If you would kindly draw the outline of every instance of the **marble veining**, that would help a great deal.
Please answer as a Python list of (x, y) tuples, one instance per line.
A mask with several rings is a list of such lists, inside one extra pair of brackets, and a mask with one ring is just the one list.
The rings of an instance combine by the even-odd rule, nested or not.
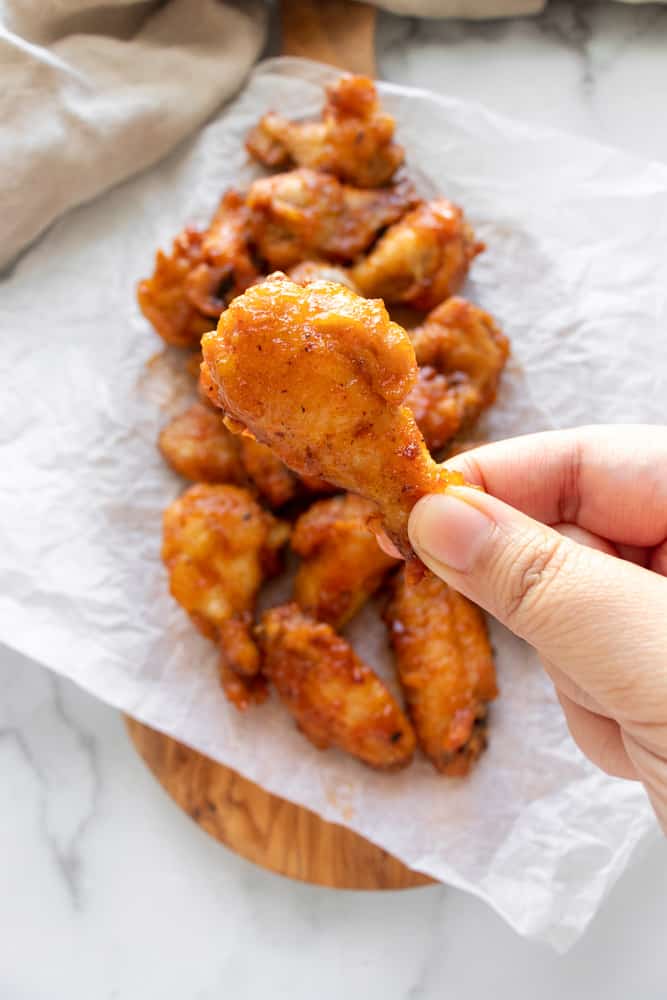
[[(664, 930), (667, 925), (667, 845), (657, 844), (622, 879), (584, 939), (564, 959), (522, 941), (480, 902), (446, 886), (388, 894), (335, 893), (281, 880), (246, 863), (206, 837), (173, 806), (132, 751), (119, 714), (13, 652), (0, 647), (0, 1000), (199, 1000), (275, 998), (337, 1000), (342, 996), (389, 1000), (436, 1000), (451, 996), (518, 998), (549, 1000), (605, 995), (605, 1000), (664, 1000), (667, 977)], [(667, 160), (664, 96), (667, 92), (667, 6), (556, 0), (539, 17), (474, 23), (420, 21), (381, 13), (378, 31), (379, 68), (384, 78), (482, 102), (503, 114), (576, 132), (646, 157)]]

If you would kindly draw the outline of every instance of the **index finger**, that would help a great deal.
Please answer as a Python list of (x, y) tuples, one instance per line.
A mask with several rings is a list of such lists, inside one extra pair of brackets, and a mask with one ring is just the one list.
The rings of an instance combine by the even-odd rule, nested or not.
[(641, 546), (658, 546), (667, 536), (667, 428), (648, 425), (600, 425), (534, 434), (487, 445), (452, 458), (444, 465), (462, 472), (468, 481), (541, 522), (552, 525), (562, 522), (573, 524), (618, 543)]

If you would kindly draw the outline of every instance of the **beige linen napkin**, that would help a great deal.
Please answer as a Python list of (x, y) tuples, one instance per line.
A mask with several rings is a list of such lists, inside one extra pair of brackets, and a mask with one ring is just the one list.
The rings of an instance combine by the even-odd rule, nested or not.
[(5, 0), (0, 5), (0, 267), (9, 262), (17, 252), (66, 210), (155, 162), (200, 125), (239, 88), (264, 44), (266, 12), (261, 0), (234, 5), (213, 0), (172, 0), (165, 4), (117, 0), (101, 5), (93, 0)]

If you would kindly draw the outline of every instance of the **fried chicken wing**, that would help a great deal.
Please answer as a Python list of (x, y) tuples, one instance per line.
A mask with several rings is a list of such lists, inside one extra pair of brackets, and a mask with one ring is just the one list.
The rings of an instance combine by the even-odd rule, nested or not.
[(367, 523), (375, 511), (374, 505), (360, 497), (348, 493), (316, 502), (298, 519), (294, 527), (291, 542), (292, 549), (303, 558), (294, 581), (294, 599), (305, 612), (339, 630), (380, 587), (388, 571), (397, 561), (382, 551)]
[(201, 244), (201, 261), (195, 265), (185, 281), (185, 293), (190, 302), (203, 314), (217, 319), (229, 300), (249, 287), (258, 277), (259, 273), (251, 255), (249, 244), (249, 211), (241, 195), (234, 190), (229, 190), (224, 195)]
[(327, 624), (318, 622), (301, 612), (295, 603), (266, 611), (258, 629), (258, 638), (263, 657), (263, 671), (276, 688), (280, 697), (307, 738), (319, 749), (336, 746), (375, 768), (392, 769), (404, 766), (411, 760), (415, 745), (414, 732), (402, 709), (374, 671), (359, 659), (347, 642)]
[(364, 190), (343, 184), (334, 177), (305, 168), (289, 172), (259, 179), (252, 184), (247, 199), (253, 238), (261, 255), (272, 268), (290, 268), (309, 258), (321, 257), (335, 261), (351, 261), (368, 248), (380, 230), (400, 218), (417, 201), (411, 182), (404, 179), (390, 187), (374, 190)]
[(184, 412), (173, 419), (163, 429), (158, 439), (159, 447), (165, 460), (177, 473), (194, 482), (223, 483), (243, 483), (245, 479), (244, 469), (239, 456), (239, 439), (226, 428), (219, 412), (197, 401)]
[(452, 482), (462, 483), (462, 476), (435, 465), (405, 401), (417, 378), (417, 367), (411, 341), (403, 329), (390, 321), (382, 302), (365, 300), (340, 285), (323, 281), (300, 287), (280, 274), (254, 286), (232, 302), (221, 318), (217, 331), (202, 338), (206, 384), (225, 414), (229, 428), (238, 432), (246, 429), (263, 443), (269, 444), (288, 466), (303, 475), (314, 475), (374, 501), (387, 534), (404, 556), (413, 557), (407, 533), (408, 514), (416, 501), (427, 493), (442, 491)]
[(458, 291), (465, 279), (471, 262), (484, 248), (483, 244), (475, 241), (474, 234), (459, 207), (442, 198), (420, 205), (389, 228), (366, 258), (361, 260), (351, 271), (351, 277), (364, 296), (379, 297), (391, 304), (406, 304), (422, 310), (429, 310)]
[(222, 648), (219, 663), (219, 672), (220, 682), (227, 699), (231, 703), (240, 711), (244, 711), (252, 705), (260, 704), (264, 702), (268, 696), (269, 690), (268, 683), (265, 677), (260, 673), (250, 676), (239, 674), (230, 666), (228, 652)]
[(411, 337), (420, 368), (418, 381), (405, 402), (411, 407), (430, 450), (440, 449), (456, 434), (471, 423), (495, 400), (498, 382), (509, 352), (509, 342), (490, 315), (462, 298), (451, 298), (430, 313), (423, 325), (411, 331)]
[(372, 188), (386, 184), (404, 160), (404, 150), (393, 141), (395, 122), (391, 116), (381, 111), (373, 82), (364, 76), (344, 76), (326, 88), (326, 99), (321, 122), (291, 122), (275, 112), (265, 115), (247, 137), (246, 146), (251, 155), (268, 167), (285, 167), (293, 163), (329, 173), (360, 187)]
[(220, 642), (222, 662), (241, 675), (255, 675), (259, 668), (259, 655), (250, 632), (255, 599), (263, 579), (275, 574), (280, 567), (279, 552), (289, 536), (289, 527), (260, 507), (246, 490), (232, 485), (198, 484), (190, 488), (167, 508), (164, 514), (162, 558), (169, 572), (171, 594), (186, 611), (203, 634)]
[(268, 446), (246, 436), (239, 438), (241, 461), (247, 475), (269, 505), (274, 508), (280, 507), (296, 496), (299, 491), (299, 483), (297, 477)]
[(411, 580), (403, 568), (395, 579), (393, 593), (385, 614), (396, 656), (399, 677), (420, 747), (440, 772), (452, 776), (464, 776), (486, 746), (486, 723), (487, 703), (497, 696), (494, 662), (483, 617), (478, 608), (428, 571), (417, 581)]
[(174, 239), (171, 256), (158, 249), (153, 276), (139, 283), (137, 293), (138, 301), (142, 312), (165, 342), (178, 347), (185, 347), (198, 344), (202, 334), (211, 328), (211, 320), (200, 312), (186, 296), (186, 283), (189, 275), (202, 261), (202, 251), (203, 233), (188, 227)]
[(239, 194), (231, 189), (223, 197), (209, 228), (204, 232), (188, 227), (174, 239), (171, 256), (158, 251), (153, 275), (139, 283), (137, 294), (141, 310), (161, 337), (168, 343), (179, 347), (196, 346), (202, 334), (212, 326), (211, 318), (217, 319), (228, 300), (248, 287), (259, 276), (248, 247), (248, 229), (249, 212)]
[(288, 271), (288, 277), (297, 284), (306, 285), (318, 280), (332, 281), (350, 288), (354, 291), (358, 291), (348, 272), (345, 268), (321, 261), (305, 260)]

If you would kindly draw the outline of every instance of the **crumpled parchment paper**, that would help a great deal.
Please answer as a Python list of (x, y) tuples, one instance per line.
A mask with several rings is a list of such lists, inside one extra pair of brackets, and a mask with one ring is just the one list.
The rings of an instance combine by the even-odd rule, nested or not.
[[(154, 445), (157, 433), (170, 414), (182, 408), (189, 390), (176, 355), (165, 352), (134, 304), (135, 281), (151, 271), (156, 247), (166, 246), (184, 223), (207, 220), (223, 188), (249, 176), (242, 141), (246, 129), (270, 106), (296, 116), (316, 111), (321, 101), (320, 85), (334, 71), (296, 60), (278, 60), (259, 67), (243, 95), (193, 141), (151, 170), (63, 218), (21, 259), (0, 287), (2, 399), (0, 429), (0, 640), (72, 679), (106, 701), (234, 768), (270, 790), (358, 831), (417, 869), (482, 897), (520, 933), (565, 949), (580, 935), (640, 842), (656, 830), (643, 793), (635, 784), (607, 778), (582, 758), (569, 736), (550, 684), (529, 647), (492, 625), (502, 692), (490, 715), (490, 748), (468, 780), (443, 779), (422, 759), (401, 774), (379, 775), (336, 752), (312, 749), (276, 700), (242, 717), (227, 705), (217, 684), (214, 646), (201, 638), (169, 596), (159, 556), (161, 511), (183, 486), (163, 464)], [(513, 354), (501, 394), (484, 430), (492, 438), (587, 422), (664, 421), (667, 395), (667, 169), (576, 138), (507, 121), (473, 104), (385, 84), (383, 101), (397, 117), (412, 172), (463, 205), (490, 249), (477, 262), (466, 293), (497, 316), (511, 338)], [(389, 669), (387, 639), (372, 606), (349, 629), (358, 649), (381, 671)]]

